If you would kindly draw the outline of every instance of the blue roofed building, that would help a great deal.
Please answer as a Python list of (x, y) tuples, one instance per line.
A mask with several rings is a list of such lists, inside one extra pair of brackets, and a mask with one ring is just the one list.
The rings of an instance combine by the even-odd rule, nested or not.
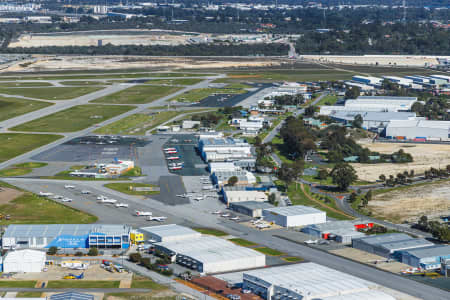
[(410, 265), (414, 267), (421, 268), (427, 270), (437, 269), (441, 267), (441, 260), (445, 260), (450, 259), (450, 245), (434, 245), (434, 246), (417, 249), (413, 249), (401, 252), (401, 261), (406, 264)]

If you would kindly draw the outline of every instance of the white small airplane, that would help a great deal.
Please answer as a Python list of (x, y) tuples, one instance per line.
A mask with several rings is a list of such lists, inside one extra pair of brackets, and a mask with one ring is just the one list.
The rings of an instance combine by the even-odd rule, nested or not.
[(60, 195), (54, 195), (53, 198), (56, 199), (63, 199), (64, 197)]
[(234, 221), (240, 220), (240, 217), (238, 216), (234, 216), (236, 217), (231, 217), (230, 220), (236, 220)]
[(170, 156), (172, 157), (168, 157), (165, 159), (170, 160), (178, 160), (181, 158), (177, 156)]
[(189, 196), (186, 194), (180, 194), (176, 195), (176, 197), (186, 198)]
[(115, 207), (120, 208), (124, 207), (122, 208), (128, 208), (129, 206), (129, 204), (125, 203), (117, 203), (116, 202)]
[(73, 189), (76, 187), (72, 185), (65, 185), (64, 187), (67, 189)]
[(136, 210), (135, 215), (139, 217), (140, 216), (152, 216), (152, 212), (146, 211), (137, 211)]
[(108, 198), (102, 195), (99, 195), (97, 198), (97, 200), (104, 200)]
[(80, 192), (83, 194), (90, 194), (91, 192), (87, 190), (84, 190)]
[(174, 148), (166, 148), (162, 150), (166, 151), (175, 151), (178, 149)]
[(44, 192), (40, 191), (39, 194), (39, 196), (46, 197), (51, 196), (54, 194), (49, 192)]
[(221, 217), (230, 217), (230, 214), (228, 213), (224, 213), (226, 214), (222, 214)]
[(100, 203), (113, 204), (117, 202), (117, 200), (108, 198), (106, 198), (101, 200), (100, 199)]
[(200, 177), (200, 180), (210, 180), (210, 178), (208, 177)]
[(210, 185), (204, 185), (206, 186), (202, 186), (202, 190), (213, 190), (214, 188), (214, 186)]
[(303, 242), (306, 244), (317, 244), (318, 242), (317, 238), (316, 240), (307, 240)]
[(183, 166), (173, 166), (168, 168), (170, 169), (168, 170), (182, 170), (183, 168)]
[(222, 213), (219, 209), (218, 211), (213, 211), (212, 214), (214, 214), (218, 215)]
[(200, 201), (204, 199), (202, 196), (199, 196), (195, 197), (195, 196), (191, 199), (193, 200)]
[(163, 222), (168, 218), (164, 216), (156, 217), (148, 216), (147, 219), (149, 221)]
[(259, 229), (269, 228), (271, 227), (270, 225), (266, 223), (261, 223), (263, 224), (259, 224), (255, 226)]
[(63, 197), (62, 202), (72, 202), (72, 199), (68, 198), (64, 198)]
[(179, 152), (176, 150), (168, 150), (170, 151), (165, 151), (165, 154), (176, 154)]
[(171, 163), (167, 164), (171, 167), (182, 166), (185, 164), (182, 162), (178, 162), (180, 163)]

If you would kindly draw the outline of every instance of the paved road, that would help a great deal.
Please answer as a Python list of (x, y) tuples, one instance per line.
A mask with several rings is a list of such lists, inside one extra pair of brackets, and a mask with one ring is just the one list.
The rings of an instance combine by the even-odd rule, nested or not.
[(73, 288), (51, 289), (47, 288), (0, 288), (0, 292), (47, 292), (45, 293), (56, 292), (61, 293), (71, 291), (82, 293), (116, 293), (147, 293), (152, 291), (148, 289), (128, 288), (85, 288), (81, 289)]

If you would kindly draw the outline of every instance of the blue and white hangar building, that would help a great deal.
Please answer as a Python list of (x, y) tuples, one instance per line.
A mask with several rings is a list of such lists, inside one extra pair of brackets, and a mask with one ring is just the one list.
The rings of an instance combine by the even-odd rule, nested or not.
[(32, 248), (40, 249), (49, 248), (53, 246), (60, 248), (71, 249), (75, 248), (82, 249), (86, 249), (94, 247), (100, 249), (128, 249), (130, 246), (130, 235), (132, 228), (127, 225), (88, 224), (33, 224), (27, 225), (8, 225), (2, 238), (2, 249), (9, 249)]

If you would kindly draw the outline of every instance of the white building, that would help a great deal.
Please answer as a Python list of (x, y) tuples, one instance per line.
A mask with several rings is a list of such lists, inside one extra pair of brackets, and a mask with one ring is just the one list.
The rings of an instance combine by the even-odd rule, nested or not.
[(374, 90), (375, 88), (372, 86), (360, 83), (348, 81), (347, 81), (343, 83), (348, 87), (355, 87), (359, 88), (361, 92), (366, 92)]
[(404, 97), (382, 96), (361, 96), (356, 99), (350, 99), (345, 102), (345, 105), (341, 106), (336, 105), (334, 106), (321, 106), (319, 115), (329, 115), (338, 111), (349, 111), (382, 112), (389, 112), (410, 111), (413, 104), (418, 101), (416, 97)]
[(45, 266), (46, 257), (46, 253), (42, 251), (27, 249), (22, 250), (18, 250), (7, 253), (3, 260), (3, 272), (7, 273), (14, 272), (22, 273), (23, 272), (41, 272)]
[(201, 273), (214, 273), (256, 268), (264, 267), (266, 263), (265, 256), (261, 253), (251, 249), (239, 246), (231, 242), (224, 239), (212, 236), (201, 236), (201, 237), (176, 241), (156, 243), (155, 246), (156, 249), (172, 256), (172, 260), (179, 264), (197, 271)]
[(234, 191), (228, 190), (230, 191), (224, 191), (224, 199), (227, 204), (238, 202), (245, 202), (250, 201), (263, 202), (268, 201), (268, 197), (264, 192), (256, 191)]
[(301, 84), (296, 82), (285, 82), (280, 86), (278, 87), (277, 92), (282, 93), (291, 94), (295, 95), (296, 94), (306, 93), (307, 91), (307, 87), (305, 84)]
[(392, 76), (383, 76), (383, 78), (389, 81), (397, 84), (401, 86), (408, 87), (412, 86), (414, 80), (402, 77)]
[(182, 128), (185, 129), (192, 129), (197, 126), (200, 126), (201, 124), (201, 122), (200, 121), (184, 120), (182, 123)]
[(364, 76), (356, 75), (352, 77), (352, 81), (358, 83), (365, 84), (371, 86), (380, 86), (382, 83), (383, 79), (381, 78), (369, 76)]
[(377, 112), (355, 111), (336, 111), (329, 114), (329, 117), (336, 121), (346, 124), (351, 124), (354, 120), (357, 115), (359, 115), (363, 118), (362, 128), (366, 129), (375, 128), (383, 128), (387, 126), (391, 120), (413, 120), (422, 119), (424, 118), (417, 117), (415, 112)]
[(446, 141), (450, 140), (450, 121), (417, 120), (393, 120), (387, 125), (385, 135), (388, 137), (402, 137), (402, 139), (407, 139), (424, 138), (431, 141), (435, 140), (439, 141)]
[(393, 297), (377, 290), (378, 286), (374, 283), (359, 278), (330, 268), (313, 263), (302, 263), (284, 266), (260, 269), (244, 272), (243, 277), (243, 289), (249, 290), (267, 300), (314, 300), (318, 299), (325, 300), (359, 300), (363, 299), (380, 300), (396, 300)]
[(219, 172), (233, 172), (240, 171), (242, 170), (240, 166), (236, 165), (235, 162), (210, 162), (209, 165), (209, 169), (210, 173)]
[(140, 228), (139, 231), (143, 233), (147, 238), (159, 242), (170, 242), (183, 240), (188, 239), (192, 239), (199, 238), (202, 234), (187, 227), (181, 226), (174, 224), (168, 224), (166, 225), (152, 226)]
[(209, 138), (203, 139), (202, 137), (199, 141), (198, 147), (204, 160), (208, 162), (215, 161), (229, 161), (252, 158), (253, 157), (251, 145), (242, 139), (226, 138)]
[(299, 205), (294, 206), (276, 207), (263, 210), (263, 219), (269, 222), (273, 222), (278, 225), (285, 227), (292, 227), (324, 223), (326, 222), (326, 212), (311, 207)]

